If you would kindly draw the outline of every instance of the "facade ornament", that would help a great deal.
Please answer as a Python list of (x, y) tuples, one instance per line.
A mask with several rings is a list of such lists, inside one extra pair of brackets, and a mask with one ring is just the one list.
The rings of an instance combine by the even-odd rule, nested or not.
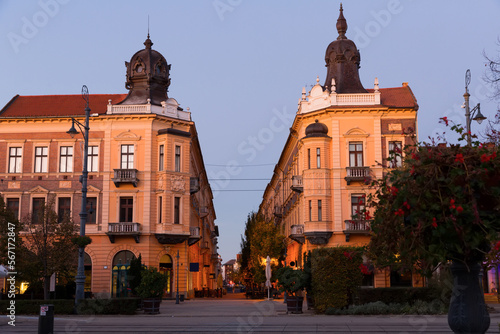
[(335, 79), (336, 78), (332, 77), (331, 84), (331, 93), (336, 93), (336, 86)]
[(173, 176), (172, 174), (171, 179), (171, 190), (175, 192), (185, 192), (185, 183), (186, 183), (183, 177), (181, 176)]
[(374, 83), (374, 90), (375, 92), (379, 92), (379, 82), (377, 77), (376, 76)]

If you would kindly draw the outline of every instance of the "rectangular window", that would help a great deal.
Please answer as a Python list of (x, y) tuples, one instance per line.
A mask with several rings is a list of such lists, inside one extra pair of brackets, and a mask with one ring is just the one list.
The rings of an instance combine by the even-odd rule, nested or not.
[(131, 197), (121, 197), (120, 200), (120, 222), (133, 222), (133, 198)]
[(312, 221), (312, 200), (309, 200), (309, 221)]
[(68, 173), (73, 172), (73, 147), (69, 146), (63, 146), (61, 147), (60, 148), (60, 161), (59, 172), (64, 173)]
[(365, 207), (365, 198), (366, 198), (365, 194), (354, 194), (356, 195), (351, 195), (351, 205), (352, 219), (355, 220), (364, 220), (365, 217), (363, 213), (364, 213)]
[(134, 145), (126, 144), (128, 145), (121, 145), (121, 169), (133, 169), (134, 167)]
[(47, 171), (48, 157), (48, 147), (35, 147), (35, 159), (34, 172), (37, 173), (46, 173)]
[(32, 201), (32, 223), (35, 224), (39, 224), (42, 222), (43, 216), (43, 208), (45, 203), (45, 199), (43, 198), (33, 198)]
[(63, 221), (64, 219), (68, 219), (70, 218), (71, 210), (71, 198), (69, 197), (61, 197), (59, 198), (58, 199), (58, 221), (59, 223)]
[(11, 211), (14, 215), (16, 220), (20, 219), (19, 218), (19, 198), (7, 198), (7, 209)]
[(98, 162), (99, 164), (98, 155), (98, 146), (90, 146), (88, 147), (88, 151), (87, 168), (88, 172), (98, 172)]
[(162, 222), (162, 207), (163, 203), (162, 199), (164, 199), (160, 196), (158, 199), (158, 223), (161, 224)]
[(391, 159), (390, 164), (390, 168), (402, 167), (402, 142), (400, 141), (390, 141), (389, 144), (389, 158)]
[(351, 142), (350, 141), (349, 146), (350, 167), (360, 167), (364, 166), (363, 163), (363, 143), (361, 142)]
[(308, 160), (308, 169), (311, 169), (311, 154), (310, 149), (307, 150)]
[(318, 200), (318, 221), (322, 221), (322, 200)]
[(9, 173), (21, 173), (22, 171), (21, 161), (22, 157), (22, 148), (20, 147), (10, 147), (9, 150)]
[(181, 147), (176, 145), (175, 148), (175, 172), (180, 172), (181, 170)]
[(87, 214), (87, 224), (96, 224), (97, 210), (97, 198), (95, 197), (87, 197), (87, 202), (86, 206)]
[(180, 197), (175, 197), (174, 200), (174, 224), (180, 224)]
[(163, 171), (164, 169), (164, 145), (160, 145), (159, 148), (159, 171)]
[(321, 152), (320, 148), (317, 148), (317, 168), (321, 168)]

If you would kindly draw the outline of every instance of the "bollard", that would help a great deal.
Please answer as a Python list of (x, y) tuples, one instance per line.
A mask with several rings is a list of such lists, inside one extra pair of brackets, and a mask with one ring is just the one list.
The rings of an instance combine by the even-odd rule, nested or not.
[(180, 300), (182, 303), (185, 299), (185, 298), (184, 294), (180, 294)]
[(53, 334), (54, 330), (54, 305), (40, 305), (40, 310), (38, 328), (38, 334)]

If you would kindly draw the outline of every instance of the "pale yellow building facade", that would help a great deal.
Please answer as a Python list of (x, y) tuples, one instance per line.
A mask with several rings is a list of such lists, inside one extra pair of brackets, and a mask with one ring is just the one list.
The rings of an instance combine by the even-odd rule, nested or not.
[[(272, 178), (265, 191), (259, 210), (268, 220), (272, 220), (281, 227), (282, 232), (287, 238), (286, 262), (301, 266), (303, 253), (319, 247), (352, 246), (367, 245), (370, 237), (370, 211), (366, 206), (366, 197), (372, 190), (369, 185), (372, 179), (381, 177), (388, 168), (401, 166), (401, 158), (394, 156), (394, 152), (400, 152), (401, 148), (413, 142), (409, 133), (416, 131), (418, 104), (408, 84), (393, 88), (380, 88), (377, 77), (371, 89), (365, 89), (361, 83), (358, 72), (360, 60), (360, 55), (354, 43), (346, 37), (347, 24), (341, 9), (340, 16), (337, 22), (338, 38), (328, 46), (325, 57), (327, 72), (325, 83), (321, 85), (318, 77), (315, 84), (308, 93), (304, 87), (298, 103), (297, 114), (291, 126), (289, 135), (274, 171)], [(421, 278), (415, 275), (391, 272), (390, 268), (374, 269), (373, 275), (365, 275), (364, 286), (380, 287), (412, 285), (422, 286)], [(395, 157), (391, 162), (386, 161), (388, 157)]]

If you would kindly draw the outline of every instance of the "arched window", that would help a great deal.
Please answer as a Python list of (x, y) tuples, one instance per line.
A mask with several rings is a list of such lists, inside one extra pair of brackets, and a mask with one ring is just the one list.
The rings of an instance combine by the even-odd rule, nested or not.
[(127, 250), (124, 250), (119, 252), (115, 255), (113, 259), (112, 274), (112, 297), (128, 297), (130, 293), (130, 289), (129, 287), (127, 273), (130, 266), (130, 262), (135, 256), (132, 252)]
[(163, 273), (163, 274), (167, 276), (167, 284), (165, 293), (165, 297), (172, 297), (172, 293), (173, 273), (173, 265), (171, 256), (167, 254), (166, 254), (161, 257), (159, 265), (159, 271)]

